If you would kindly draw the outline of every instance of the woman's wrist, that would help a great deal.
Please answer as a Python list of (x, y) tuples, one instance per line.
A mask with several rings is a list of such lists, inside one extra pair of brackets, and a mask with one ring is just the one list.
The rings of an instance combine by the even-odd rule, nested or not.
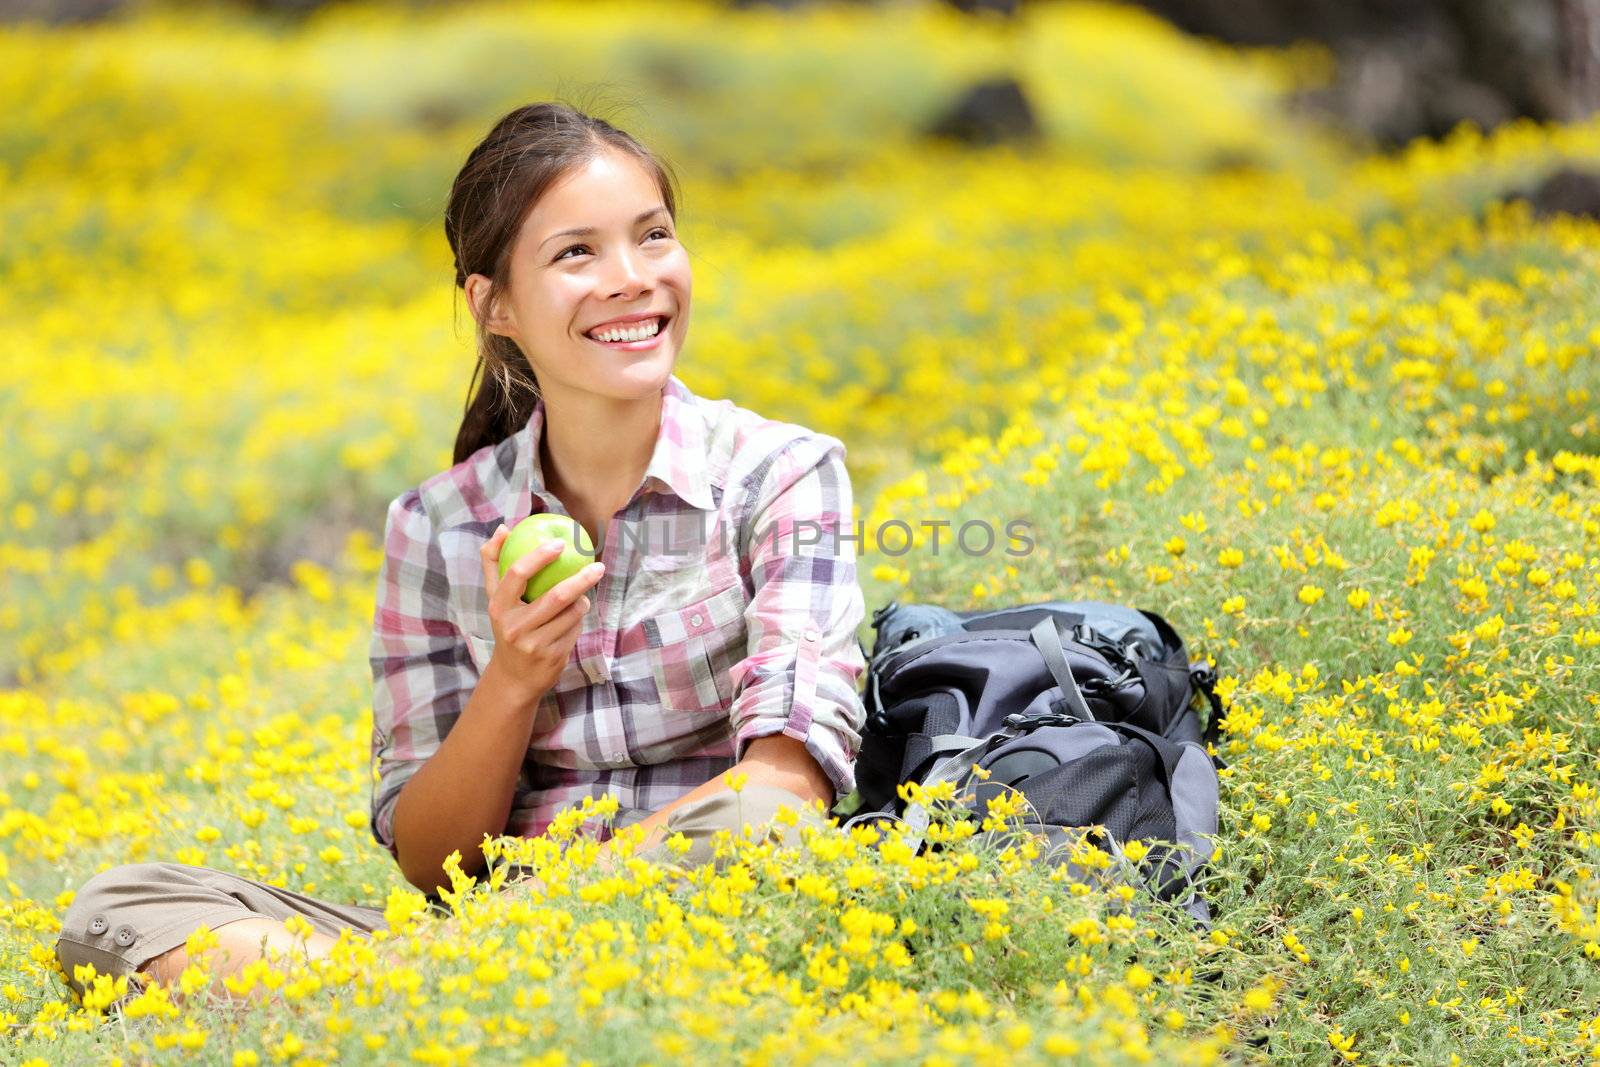
[(531, 715), (537, 708), (548, 690), (535, 685), (530, 685), (507, 670), (502, 662), (491, 656), (479, 681), (480, 686), (487, 687), (488, 691), (514, 707)]

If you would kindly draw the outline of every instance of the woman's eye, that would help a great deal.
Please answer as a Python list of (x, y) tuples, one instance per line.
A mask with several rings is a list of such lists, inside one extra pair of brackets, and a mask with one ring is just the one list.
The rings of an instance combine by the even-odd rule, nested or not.
[[(580, 244), (576, 244), (563, 249), (555, 258), (559, 260), (567, 258), (565, 253), (579, 249), (588, 250), (588, 246)], [(647, 236), (659, 234), (666, 238), (671, 238), (672, 235), (670, 231), (663, 227), (657, 227), (648, 232)]]

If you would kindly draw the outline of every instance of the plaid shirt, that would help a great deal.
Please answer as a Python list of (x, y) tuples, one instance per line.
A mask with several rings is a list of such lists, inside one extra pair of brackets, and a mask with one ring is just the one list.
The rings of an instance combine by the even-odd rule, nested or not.
[[(865, 609), (856, 574), (851, 490), (841, 441), (794, 424), (768, 420), (729, 401), (698, 399), (674, 374), (665, 387), (658, 439), (641, 485), (601, 535), (600, 556), (607, 564), (564, 672), (540, 702), (504, 834), (538, 836), (561, 808), (589, 795), (617, 794), (617, 827), (634, 822), (735, 765), (752, 739), (777, 732), (801, 740), (842, 797), (854, 788), (854, 762), (866, 713), (856, 687), (867, 666), (857, 634)], [(544, 486), (537, 448), (545, 411), (541, 399), (523, 429), (400, 495), (389, 505), (369, 656), (373, 682), (372, 752), (377, 764), (369, 826), (376, 840), (396, 856), (391, 820), (399, 793), (455, 724), (494, 649), (479, 548), (503, 521), (508, 527), (534, 512), (569, 513)]]

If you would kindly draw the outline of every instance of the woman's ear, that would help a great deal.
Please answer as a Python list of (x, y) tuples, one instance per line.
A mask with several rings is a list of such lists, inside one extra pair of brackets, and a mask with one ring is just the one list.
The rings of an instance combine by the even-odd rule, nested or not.
[(510, 320), (499, 299), (491, 300), (489, 295), (492, 288), (492, 282), (486, 275), (474, 273), (468, 276), (463, 285), (473, 317), (478, 323), (491, 332), (503, 336), (512, 336)]

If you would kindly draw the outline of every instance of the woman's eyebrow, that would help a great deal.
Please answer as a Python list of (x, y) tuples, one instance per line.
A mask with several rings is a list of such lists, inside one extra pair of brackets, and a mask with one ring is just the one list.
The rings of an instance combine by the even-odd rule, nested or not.
[[(559, 237), (573, 235), (588, 235), (597, 232), (595, 227), (581, 227), (560, 231), (551, 235), (542, 241), (540, 247), (552, 240)], [(658, 214), (667, 212), (664, 206), (658, 206), (641, 213), (632, 221), (635, 226)]]

